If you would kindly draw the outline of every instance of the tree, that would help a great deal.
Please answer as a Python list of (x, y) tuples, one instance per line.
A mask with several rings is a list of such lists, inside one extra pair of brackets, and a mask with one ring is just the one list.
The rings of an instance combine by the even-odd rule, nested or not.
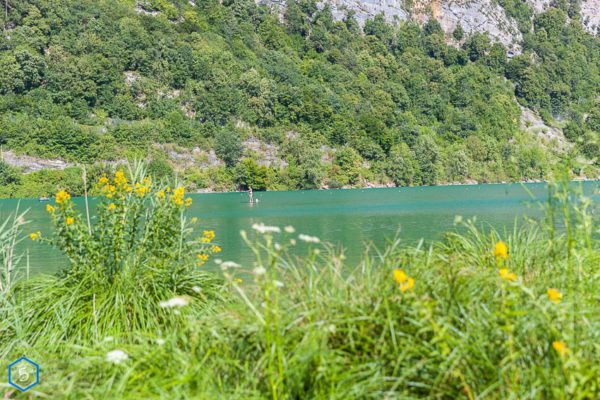
[(215, 152), (220, 159), (229, 167), (235, 166), (243, 153), (244, 148), (240, 137), (236, 131), (232, 129), (224, 129), (215, 137)]
[(440, 153), (437, 145), (432, 137), (427, 135), (428, 136), (420, 136), (417, 140), (414, 151), (416, 160), (419, 168), (419, 172), (420, 182), (425, 185), (433, 185), (437, 183), (439, 174), (438, 169), (438, 165), (440, 158)]
[(388, 158), (385, 164), (385, 172), (392, 180), (396, 186), (410, 186), (415, 182), (416, 162), (414, 154), (405, 143), (400, 143), (392, 147)]

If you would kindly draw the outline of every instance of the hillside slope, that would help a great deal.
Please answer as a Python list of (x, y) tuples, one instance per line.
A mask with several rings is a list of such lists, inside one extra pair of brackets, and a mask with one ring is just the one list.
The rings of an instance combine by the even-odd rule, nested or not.
[[(1, 196), (37, 196), (64, 187), (77, 194), (83, 189), (77, 164), (93, 164), (89, 173), (95, 175), (128, 158), (148, 158), (156, 176), (177, 173), (192, 190), (278, 189), (485, 182), (546, 179), (555, 165), (568, 158), (575, 160), (573, 174), (589, 178), (598, 177), (600, 114), (600, 45), (583, 10), (594, 9), (596, 2), (549, 5), (504, 1), (412, 3), (411, 8), (393, 1), (319, 3), (310, 0), (288, 1), (281, 5), (258, 4), (253, 0), (234, 1), (100, 0), (8, 0), (0, 40), (0, 142), (10, 155), (0, 166)], [(41, 165), (58, 165), (65, 170), (25, 172)], [(492, 22), (503, 25), (495, 34), (489, 27)]]

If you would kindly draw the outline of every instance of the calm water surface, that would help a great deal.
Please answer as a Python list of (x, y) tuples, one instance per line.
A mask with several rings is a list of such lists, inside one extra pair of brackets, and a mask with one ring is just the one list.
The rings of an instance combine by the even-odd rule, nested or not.
[[(366, 243), (383, 244), (398, 232), (405, 243), (414, 243), (422, 238), (429, 240), (442, 238), (444, 232), (456, 229), (453, 224), (456, 214), (467, 218), (476, 216), (479, 222), (489, 224), (499, 229), (510, 228), (516, 218), (525, 215), (535, 217), (541, 214), (522, 184), (451, 186), (313, 191), (290, 191), (255, 193), (260, 202), (251, 206), (245, 193), (203, 194), (192, 195), (194, 201), (189, 213), (200, 218), (200, 227), (204, 229), (215, 229), (217, 240), (223, 249), (221, 259), (247, 264), (252, 262), (252, 257), (239, 235), (240, 230), (252, 231), (251, 224), (261, 222), (282, 227), (290, 224), (296, 228), (296, 233), (306, 233), (343, 247), (350, 261), (357, 261)], [(31, 273), (55, 271), (66, 262), (59, 252), (46, 245), (25, 240), (20, 244), (20, 250), (29, 252)], [(39, 231), (47, 235), (51, 234), (50, 219), (45, 210), (46, 204), (35, 200), (20, 200), (20, 210), (29, 209), (26, 219), (31, 221), (26, 228), (26, 232)], [(18, 200), (1, 200), (0, 205), (0, 216), (4, 218), (17, 208)], [(526, 184), (527, 189), (539, 199), (545, 199), (547, 195), (545, 184)], [(584, 187), (589, 194), (599, 186), (598, 182), (585, 182)], [(74, 200), (79, 209), (83, 211), (83, 198)], [(305, 249), (301, 245), (297, 251), (304, 253)], [(92, 209), (96, 203), (91, 200)]]

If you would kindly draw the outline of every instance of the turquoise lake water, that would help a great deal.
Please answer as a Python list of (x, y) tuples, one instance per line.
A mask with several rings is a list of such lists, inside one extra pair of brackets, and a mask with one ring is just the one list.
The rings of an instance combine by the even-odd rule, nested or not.
[[(539, 200), (544, 200), (548, 194), (544, 183), (526, 184), (514, 184), (447, 186), (400, 188), (265, 192), (254, 194), (260, 203), (250, 205), (245, 193), (192, 194), (194, 202), (188, 213), (199, 218), (202, 229), (215, 229), (217, 240), (223, 249), (219, 258), (245, 264), (251, 264), (252, 258), (240, 236), (240, 230), (252, 231), (251, 224), (262, 223), (283, 227), (289, 225), (295, 226), (296, 234), (305, 233), (343, 247), (349, 262), (357, 261), (367, 242), (381, 247), (390, 238), (398, 233), (405, 244), (415, 244), (419, 239), (434, 240), (443, 238), (444, 232), (454, 230), (454, 220), (456, 215), (468, 218), (476, 216), (479, 223), (489, 224), (499, 229), (511, 228), (516, 218), (526, 214), (532, 218), (540, 215), (539, 207), (535, 205), (527, 191), (532, 192)], [(46, 235), (51, 234), (50, 219), (45, 210), (46, 204), (35, 200), (11, 200), (0, 200), (0, 217), (4, 218), (19, 206), (21, 210), (29, 209), (25, 218), (31, 222), (25, 227), (25, 233), (39, 230)], [(28, 253), (31, 273), (55, 271), (66, 262), (59, 252), (45, 245), (25, 240), (19, 246), (20, 251)], [(584, 190), (590, 194), (599, 188), (599, 182), (584, 182)], [(78, 208), (83, 211), (83, 198), (74, 199)], [(298, 253), (306, 252), (306, 246), (299, 246)], [(92, 210), (95, 203), (92, 198), (91, 202)]]

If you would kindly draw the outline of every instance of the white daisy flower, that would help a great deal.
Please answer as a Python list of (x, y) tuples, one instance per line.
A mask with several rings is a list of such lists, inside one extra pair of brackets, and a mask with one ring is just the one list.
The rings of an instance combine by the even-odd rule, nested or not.
[(300, 234), (298, 237), (298, 239), (308, 243), (319, 243), (320, 241), (321, 240), (317, 237), (304, 234)]
[(119, 364), (125, 361), (129, 358), (128, 354), (121, 350), (114, 350), (106, 354), (106, 359), (107, 361), (115, 364)]
[(274, 232), (275, 233), (280, 233), (281, 231), (279, 227), (275, 226), (267, 226), (262, 223), (258, 224), (254, 223), (252, 226), (253, 229), (263, 234), (268, 233)]
[(189, 300), (185, 297), (179, 296), (177, 296), (173, 298), (166, 301), (162, 301), (159, 303), (160, 307), (165, 308), (183, 307), (188, 305), (189, 304)]

